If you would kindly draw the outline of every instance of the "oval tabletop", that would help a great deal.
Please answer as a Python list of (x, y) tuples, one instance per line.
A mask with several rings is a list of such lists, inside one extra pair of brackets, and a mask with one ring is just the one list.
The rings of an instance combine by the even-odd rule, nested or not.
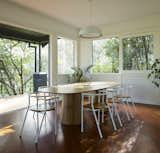
[(78, 93), (87, 92), (103, 89), (108, 88), (112, 88), (119, 85), (119, 83), (115, 82), (102, 82), (98, 81), (100, 82), (87, 82), (75, 83), (62, 85), (50, 86), (41, 88), (40, 91), (45, 92), (50, 92), (58, 94), (71, 94)]

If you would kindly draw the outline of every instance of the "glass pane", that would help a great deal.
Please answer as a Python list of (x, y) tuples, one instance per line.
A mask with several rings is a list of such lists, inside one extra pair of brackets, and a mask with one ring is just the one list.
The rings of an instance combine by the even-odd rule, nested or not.
[(28, 43), (19, 41), (16, 41), (8, 39), (4, 39), (0, 38), (0, 97), (4, 97), (6, 96), (22, 94), (29, 91), (33, 92), (33, 83), (34, 63), (34, 56), (35, 52), (34, 49), (29, 47)]
[(48, 44), (43, 47), (41, 47), (41, 72), (44, 72), (48, 74), (48, 52), (49, 48)]
[(110, 39), (94, 40), (93, 43), (93, 65), (94, 65), (93, 69), (93, 73), (109, 73), (107, 72), (117, 73), (119, 70), (119, 39), (117, 38), (112, 38)]
[(58, 39), (58, 74), (68, 74), (72, 73), (72, 71), (71, 67), (75, 66), (74, 65), (74, 41), (72, 40), (66, 39), (60, 38), (62, 39)]
[(122, 40), (123, 46), (123, 69), (126, 70), (149, 70), (153, 61), (153, 37), (152, 35), (148, 35), (146, 36), (142, 36), (136, 37), (126, 38)]

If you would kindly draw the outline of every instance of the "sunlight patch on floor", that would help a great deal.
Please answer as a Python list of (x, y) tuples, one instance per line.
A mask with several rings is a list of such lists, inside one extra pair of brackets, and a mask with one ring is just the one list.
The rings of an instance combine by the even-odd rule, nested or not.
[(15, 132), (14, 128), (13, 130), (13, 125), (10, 125), (6, 126), (2, 128), (0, 128), (0, 136), (4, 136)]
[(121, 149), (116, 153), (123, 153), (130, 152), (134, 146), (136, 142), (140, 132), (140, 130), (143, 126), (143, 122), (141, 122), (137, 127), (133, 134), (130, 136), (130, 138), (125, 141), (121, 144)]

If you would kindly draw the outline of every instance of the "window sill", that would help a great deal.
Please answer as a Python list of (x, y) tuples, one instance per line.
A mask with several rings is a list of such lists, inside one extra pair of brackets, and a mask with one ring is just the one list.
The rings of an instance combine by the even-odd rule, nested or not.
[(120, 73), (91, 73), (91, 75), (120, 75)]

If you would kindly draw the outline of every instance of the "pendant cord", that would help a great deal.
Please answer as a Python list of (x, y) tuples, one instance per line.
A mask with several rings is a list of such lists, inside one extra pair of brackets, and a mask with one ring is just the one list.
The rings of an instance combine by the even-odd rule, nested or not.
[(93, 24), (93, 17), (92, 19), (93, 12), (93, 8), (92, 4), (93, 0), (88, 0), (89, 4), (89, 21), (90, 23), (89, 22), (90, 26)]

